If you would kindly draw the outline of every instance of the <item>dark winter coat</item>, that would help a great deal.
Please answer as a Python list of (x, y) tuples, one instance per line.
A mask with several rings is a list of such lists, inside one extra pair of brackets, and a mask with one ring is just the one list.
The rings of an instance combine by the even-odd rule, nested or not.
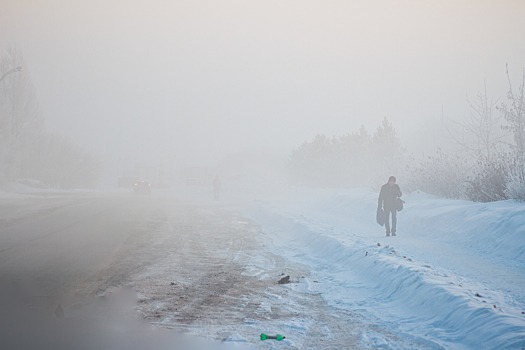
[(392, 187), (387, 183), (381, 187), (380, 194), (378, 200), (378, 207), (389, 208), (396, 208), (396, 199), (402, 196), (402, 193), (399, 186), (395, 183)]

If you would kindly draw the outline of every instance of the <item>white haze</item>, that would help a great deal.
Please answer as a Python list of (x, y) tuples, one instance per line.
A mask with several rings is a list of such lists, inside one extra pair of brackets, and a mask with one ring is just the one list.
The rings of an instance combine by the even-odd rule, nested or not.
[(504, 65), (509, 64), (511, 77), (518, 83), (525, 64), (525, 47), (523, 43), (525, 2), (517, 0), (492, 1), (472, 0), (321, 1), (233, 0), (218, 1), (140, 0), (0, 0), (0, 46), (2, 50), (13, 44), (21, 51), (28, 65), (48, 129), (68, 136), (86, 149), (109, 158), (205, 165), (242, 152), (267, 150), (284, 154), (317, 134), (340, 135), (357, 130), (362, 125), (372, 132), (385, 116), (394, 124), (403, 143), (415, 151), (448, 141), (441, 125), (441, 117), (458, 120), (468, 113), (466, 95), (476, 95), (486, 81), (489, 96), (503, 97), (508, 89)]

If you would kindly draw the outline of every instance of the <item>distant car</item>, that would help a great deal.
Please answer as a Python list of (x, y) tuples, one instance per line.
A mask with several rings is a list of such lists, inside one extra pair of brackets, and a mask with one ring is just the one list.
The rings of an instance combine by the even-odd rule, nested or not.
[(135, 182), (134, 186), (133, 191), (134, 194), (149, 195), (151, 194), (151, 184), (147, 181), (142, 180), (140, 181)]

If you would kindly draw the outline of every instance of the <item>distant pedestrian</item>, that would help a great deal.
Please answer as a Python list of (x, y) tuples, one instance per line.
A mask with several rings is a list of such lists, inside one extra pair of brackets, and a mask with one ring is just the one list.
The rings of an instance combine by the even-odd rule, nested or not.
[(213, 181), (213, 188), (214, 196), (214, 200), (219, 200), (219, 196), (221, 189), (222, 186), (221, 181), (218, 175), (216, 175)]
[[(378, 200), (378, 210), (382, 208), (384, 212), (384, 220), (386, 231), (386, 236), (390, 236), (391, 233), (393, 237), (396, 236), (397, 215), (397, 204), (398, 198), (402, 196), (402, 193), (399, 186), (396, 183), (396, 179), (394, 176), (390, 176), (387, 183), (381, 187), (380, 194)], [(392, 218), (392, 224), (390, 227), (390, 215)]]

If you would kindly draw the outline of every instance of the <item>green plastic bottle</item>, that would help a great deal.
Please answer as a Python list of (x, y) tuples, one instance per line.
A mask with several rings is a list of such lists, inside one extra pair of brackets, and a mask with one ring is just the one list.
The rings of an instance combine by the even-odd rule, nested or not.
[(260, 338), (262, 341), (272, 339), (279, 341), (281, 341), (286, 338), (285, 336), (278, 334), (274, 336), (265, 334), (266, 333), (262, 333), (260, 336)]

